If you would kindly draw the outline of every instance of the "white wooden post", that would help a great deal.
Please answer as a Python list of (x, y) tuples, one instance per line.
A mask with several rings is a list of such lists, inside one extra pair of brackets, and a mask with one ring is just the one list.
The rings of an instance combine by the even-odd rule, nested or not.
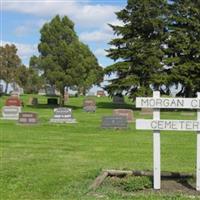
[[(196, 173), (196, 190), (199, 191), (200, 191), (200, 131), (197, 131), (197, 158)], [(200, 109), (197, 109), (197, 120), (200, 120)], [(200, 99), (200, 92), (197, 93), (197, 98)]]
[[(160, 131), (153, 130), (153, 163), (154, 185), (154, 189), (160, 189), (161, 181), (160, 163)], [(153, 119), (155, 120), (159, 120), (160, 118), (160, 109), (156, 108), (154, 108), (153, 111)], [(155, 98), (159, 98), (160, 96), (160, 92), (158, 91), (154, 91), (153, 93), (153, 97)]]

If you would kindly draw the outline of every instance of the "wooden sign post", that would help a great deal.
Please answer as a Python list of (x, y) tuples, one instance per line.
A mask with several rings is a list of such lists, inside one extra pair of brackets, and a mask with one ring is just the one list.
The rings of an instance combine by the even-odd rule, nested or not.
[[(200, 191), (200, 130), (198, 130), (197, 133), (197, 157), (196, 172), (196, 190), (199, 191)], [(197, 113), (197, 120), (199, 120), (200, 122), (200, 108), (198, 108)], [(197, 97), (200, 101), (200, 93), (199, 94), (198, 92)]]
[[(160, 92), (156, 90), (153, 94), (153, 98), (136, 98), (136, 107), (145, 108), (153, 108), (153, 120), (149, 120), (141, 119), (136, 120), (136, 129), (147, 130), (153, 130), (153, 159), (154, 167), (153, 165), (154, 177), (154, 189), (160, 189), (161, 176), (160, 167), (160, 130), (164, 130), (185, 131), (197, 131), (197, 153), (196, 176), (196, 190), (200, 192), (200, 94), (199, 92), (197, 98), (160, 98)], [(197, 120), (160, 120), (160, 108), (170, 108), (193, 109), (197, 109)]]

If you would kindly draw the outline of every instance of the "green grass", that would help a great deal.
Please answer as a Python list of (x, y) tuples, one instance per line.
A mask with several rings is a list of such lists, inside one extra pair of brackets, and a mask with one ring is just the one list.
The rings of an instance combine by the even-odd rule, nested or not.
[[(98, 199), (187, 199), (187, 197), (175, 195), (171, 197), (157, 194), (146, 196), (142, 194), (132, 195), (115, 194), (110, 191), (99, 191), (101, 195), (96, 195), (88, 192), (88, 187), (99, 173), (103, 169), (125, 169), (152, 170), (152, 131), (135, 131), (135, 123), (130, 125), (128, 130), (108, 130), (100, 128), (101, 120), (102, 116), (111, 115), (113, 108), (119, 107), (112, 104), (110, 99), (106, 97), (100, 98), (96, 98), (98, 108), (96, 113), (84, 113), (82, 109), (83, 97), (75, 98), (70, 98), (67, 106), (73, 108), (73, 114), (79, 123), (75, 124), (50, 124), (49, 120), (53, 114), (53, 109), (45, 105), (46, 101), (46, 97), (38, 96), (40, 105), (37, 107), (32, 107), (27, 105), (30, 95), (21, 96), (25, 104), (23, 111), (33, 111), (38, 113), (40, 122), (38, 125), (28, 126), (18, 125), (13, 121), (0, 120), (1, 163), (0, 168), (0, 199), (27, 200), (65, 199), (69, 200), (76, 199), (88, 199), (86, 200)], [(170, 132), (161, 132), (162, 154), (162, 170), (169, 171), (190, 172), (195, 173), (196, 153), (196, 134), (192, 132)], [(192, 116), (182, 116), (180, 112), (162, 112), (161, 117), (167, 119), (195, 119), (196, 115)], [(151, 118), (151, 116), (140, 116), (138, 109), (134, 113), (135, 118)], [(3, 107), (6, 97), (0, 97), (0, 106)], [(127, 100), (128, 104), (123, 107), (132, 108), (131, 102)]]

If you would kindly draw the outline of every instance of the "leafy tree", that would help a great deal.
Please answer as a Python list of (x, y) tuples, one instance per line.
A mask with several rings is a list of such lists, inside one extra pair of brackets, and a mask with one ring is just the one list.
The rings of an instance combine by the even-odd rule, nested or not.
[(128, 0), (127, 6), (119, 12), (116, 13), (118, 19), (123, 22), (123, 26), (115, 25), (110, 25), (117, 37), (109, 43), (112, 47), (108, 51), (108, 56), (116, 62), (113, 65), (109, 66), (105, 69), (105, 73), (109, 75), (113, 74), (116, 77), (112, 79), (106, 89), (111, 95), (122, 93), (124, 90), (131, 98), (140, 95), (146, 96), (150, 94), (152, 91), (150, 87), (152, 85), (158, 89), (165, 81), (163, 74), (163, 67), (162, 60), (164, 55), (162, 46), (163, 46), (162, 42), (164, 37), (166, 37), (165, 30), (165, 14), (167, 11), (167, 5), (166, 0), (145, 0), (141, 1), (133, 0)]
[(181, 86), (181, 91), (176, 95), (181, 96), (190, 97), (195, 96), (196, 92), (200, 90), (200, 16), (200, 0), (173, 0), (169, 6), (171, 14), (168, 19), (170, 36), (166, 41), (167, 46), (166, 51), (167, 56), (164, 62), (169, 68), (168, 80), (171, 85)]
[(88, 90), (94, 85), (100, 84), (103, 80), (103, 71), (102, 67), (100, 67), (96, 58), (92, 52), (90, 50), (88, 46), (82, 43), (80, 43), (79, 52), (78, 50), (77, 64), (75, 68), (77, 76), (75, 84), (79, 94), (81, 94), (85, 95)]
[(41, 87), (43, 83), (43, 82), (42, 78), (38, 75), (37, 71), (31, 67), (28, 68), (23, 65), (19, 67), (18, 67), (16, 71), (16, 77), (17, 77), (16, 81), (20, 87), (23, 87), (25, 93), (37, 93), (38, 91)]
[[(37, 66), (43, 71), (43, 77), (45, 77), (47, 83), (54, 86), (59, 90), (61, 94), (61, 98), (60, 103), (62, 106), (64, 103), (64, 95), (65, 87), (69, 88), (75, 86), (80, 88), (80, 83), (82, 82), (85, 89), (89, 87), (89, 83), (92, 85), (96, 81), (95, 78), (89, 81), (84, 73), (87, 73), (87, 60), (93, 56), (87, 47), (80, 42), (74, 30), (74, 24), (69, 18), (65, 16), (61, 18), (57, 15), (50, 22), (45, 24), (40, 31), (41, 35), (40, 44), (39, 43), (38, 48), (40, 55), (38, 59), (35, 57), (31, 59), (32, 65)], [(90, 64), (90, 67), (98, 68), (96, 59), (92, 58), (88, 64)], [(89, 57), (88, 54), (91, 54)], [(92, 72), (96, 72), (95, 70)]]
[(18, 55), (17, 54), (17, 49), (15, 45), (13, 44), (9, 45), (9, 44), (4, 45), (6, 46), (1, 46), (0, 49), (0, 64), (1, 62), (0, 69), (0, 79), (4, 80), (6, 83), (5, 93), (7, 93), (8, 88), (8, 84), (14, 82), (15, 80), (16, 71), (19, 66), (21, 66), (21, 61)]

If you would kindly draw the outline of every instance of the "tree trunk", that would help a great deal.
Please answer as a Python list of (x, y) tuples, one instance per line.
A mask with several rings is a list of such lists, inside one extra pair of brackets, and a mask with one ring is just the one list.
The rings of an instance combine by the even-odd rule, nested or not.
[(64, 105), (64, 97), (65, 89), (63, 87), (60, 91), (60, 107), (63, 107)]
[(5, 90), (5, 94), (7, 94), (8, 88), (8, 83), (6, 82)]

